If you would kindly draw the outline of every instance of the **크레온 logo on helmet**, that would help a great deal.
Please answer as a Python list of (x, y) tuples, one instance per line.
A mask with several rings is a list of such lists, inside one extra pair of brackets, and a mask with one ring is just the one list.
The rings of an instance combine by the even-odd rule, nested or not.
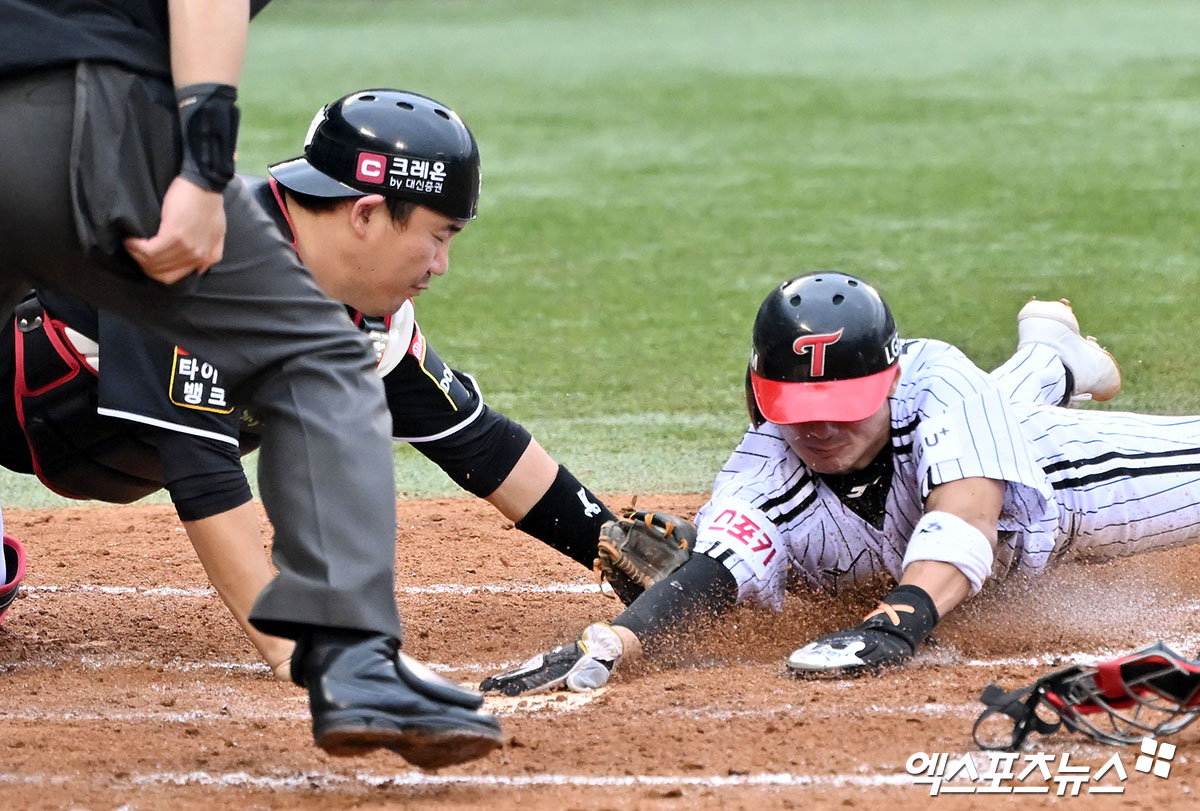
[(382, 154), (366, 152), (359, 152), (357, 160), (355, 178), (361, 182), (381, 185), (385, 182), (388, 157)]
[(792, 346), (794, 352), (798, 355), (811, 354), (810, 373), (812, 377), (823, 377), (825, 373), (826, 348), (840, 340), (844, 332), (844, 327), (835, 333), (803, 335), (795, 339)]
[(388, 187), (398, 190), (415, 192), (425, 194), (442, 194), (447, 177), (447, 167), (445, 161), (402, 156), (393, 156), (388, 169)]

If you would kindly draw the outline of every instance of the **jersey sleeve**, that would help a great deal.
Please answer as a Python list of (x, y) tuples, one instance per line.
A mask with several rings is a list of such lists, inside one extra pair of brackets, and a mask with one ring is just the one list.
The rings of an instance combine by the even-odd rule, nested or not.
[(738, 601), (758, 604), (777, 610), (782, 608), (788, 567), (787, 541), (779, 523), (785, 516), (805, 508), (806, 496), (785, 480), (783, 458), (785, 444), (769, 424), (759, 429), (750, 428), (716, 478), (711, 499), (701, 509), (695, 518), (698, 532), (695, 552), (712, 557), (723, 564), (735, 578), (738, 588)]
[(392, 416), (394, 440), (409, 443), (437, 465), (461, 487), (474, 495), (486, 497), (496, 490), (510, 474), (531, 441), (528, 431), (501, 413), (487, 407), (474, 377), (450, 368), (427, 343), (419, 328), (414, 324), (408, 349), (383, 378), (388, 406)]
[(913, 398), (919, 416), (914, 433), (914, 449), (921, 497), (926, 498), (934, 487), (954, 480), (977, 477), (1004, 481), (1029, 488), (1048, 500), (1052, 495), (1052, 489), (1044, 473), (1035, 462), (1030, 444), (1023, 433), (1019, 419), (1010, 402), (993, 381), (957, 350), (945, 345), (941, 358), (928, 366), (918, 378), (920, 387)]
[[(950, 346), (941, 360), (920, 376), (925, 387), (917, 398), (920, 413), (913, 439), (920, 498), (926, 499), (934, 487), (957, 479), (980, 477), (1006, 482), (1006, 491), (997, 526), (999, 537), (992, 574), (1003, 573), (1023, 556), (1036, 551), (1035, 557), (1044, 558), (1053, 546), (1053, 534), (1039, 533), (1036, 542), (1028, 539), (1030, 527), (1053, 527), (1058, 521), (1058, 509), (1050, 480), (1037, 462), (1034, 446), (1022, 426), (1022, 418), (1004, 390)], [(1021, 548), (1036, 543), (1042, 546), (1035, 550)]]
[(756, 603), (775, 610), (781, 610), (785, 591), (788, 558), (785, 540), (781, 531), (766, 514), (752, 505), (735, 497), (721, 496), (710, 501), (702, 515), (698, 517), (696, 552), (713, 558), (724, 565), (737, 581), (739, 602)]
[(419, 327), (414, 325), (410, 342), (404, 354), (382, 378), (393, 425), (392, 434), (396, 441), (419, 443), (435, 441), (460, 431), (479, 418), (484, 409), (483, 400), (475, 381), (470, 375), (452, 370), (427, 343)]
[(251, 500), (252, 494), (240, 461), (238, 448), (212, 439), (166, 430), (155, 430), (150, 435), (157, 447), (162, 466), (163, 481), (182, 521), (200, 520), (235, 508)]

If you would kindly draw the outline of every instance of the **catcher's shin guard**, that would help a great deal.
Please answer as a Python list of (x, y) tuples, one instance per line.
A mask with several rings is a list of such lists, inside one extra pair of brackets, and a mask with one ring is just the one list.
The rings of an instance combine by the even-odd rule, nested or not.
[(8, 535), (3, 535), (3, 554), (4, 558), (3, 577), (3, 583), (0, 587), (0, 623), (4, 623), (9, 607), (15, 599), (18, 593), (20, 584), (25, 572), (26, 558), (22, 545), (15, 539)]

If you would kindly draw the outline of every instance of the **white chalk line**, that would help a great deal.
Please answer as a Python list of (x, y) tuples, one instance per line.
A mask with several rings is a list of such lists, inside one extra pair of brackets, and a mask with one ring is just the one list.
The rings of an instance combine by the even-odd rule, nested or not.
[[(264, 663), (257, 662), (215, 661), (177, 659), (168, 661), (115, 654), (105, 656), (85, 653), (76, 656), (66, 655), (32, 659), (0, 665), (0, 673), (23, 669), (60, 666), (72, 662), (83, 668), (95, 670), (110, 668), (147, 667), (169, 671), (189, 672), (210, 670), (264, 674), (270, 672)], [(1096, 651), (1051, 652), (1025, 657), (1001, 657), (985, 659), (966, 659), (952, 651), (941, 650), (921, 653), (912, 660), (911, 668), (939, 666), (964, 667), (985, 669), (1010, 666), (1041, 667), (1091, 664), (1131, 653), (1132, 649), (1101, 649)], [(514, 659), (501, 662), (452, 664), (435, 662), (423, 662), (431, 669), (440, 673), (493, 673), (508, 669), (522, 663), (525, 659)], [(1167, 643), (1181, 655), (1188, 656), (1187, 652), (1200, 649), (1200, 634), (1167, 638)]]
[[(47, 657), (0, 665), (0, 673), (39, 667), (54, 667), (73, 662), (85, 668), (98, 670), (115, 667), (146, 667), (185, 672), (210, 670), (267, 674), (267, 666), (258, 662), (198, 661), (176, 660), (168, 662), (117, 655), (102, 657), (84, 653), (78, 657), (70, 656)], [(1069, 652), (1048, 652), (1033, 656), (967, 659), (952, 649), (934, 649), (921, 652), (913, 661), (912, 666), (949, 666), (987, 669), (1007, 666), (1044, 667), (1094, 663), (1130, 653), (1132, 649), (1109, 649)], [(398, 593), (409, 595), (457, 595), (529, 593), (568, 594), (591, 593), (598, 589), (594, 582), (576, 581), (539, 584), (525, 582), (475, 585), (448, 583), (398, 588)], [(22, 587), (24, 595), (32, 599), (61, 594), (80, 593), (113, 596), (136, 596), (203, 598), (217, 598), (212, 588), (129, 587), (92, 584), (48, 585)], [(498, 663), (451, 664), (441, 663), (426, 663), (432, 670), (448, 674), (459, 673), (498, 672), (522, 663), (519, 659)], [(1200, 649), (1200, 634), (1164, 638), (1170, 646), (1185, 657)], [(1181, 614), (1200, 609), (1200, 602), (1179, 606)]]
[[(507, 584), (469, 585), (450, 583), (403, 587), (396, 590), (398, 594), (410, 596), (433, 595), (518, 594), (525, 593), (566, 594), (600, 593), (601, 589), (596, 582), (565, 582), (545, 584), (516, 582)], [(21, 592), (29, 598), (36, 599), (52, 595), (77, 593), (110, 596), (157, 596), (199, 598), (209, 598), (217, 596), (215, 590), (210, 587), (191, 588), (110, 586), (94, 584), (82, 584), (62, 585), (44, 584), (40, 585), (22, 585)], [(607, 594), (611, 590), (606, 585), (603, 592)]]
[[(1084, 652), (1058, 653), (1044, 653), (1036, 656), (1022, 657), (1003, 657), (988, 659), (971, 659), (965, 660), (957, 656), (950, 656), (943, 660), (929, 656), (916, 660), (919, 663), (923, 662), (931, 664), (988, 668), (1004, 666), (1050, 666), (1089, 665), (1125, 656), (1134, 652), (1134, 648), (1105, 648)], [(1193, 658), (1200, 647), (1200, 634), (1184, 634), (1182, 635), (1165, 635), (1161, 638), (1169, 647), (1181, 656), (1189, 659)]]
[[(250, 674), (268, 675), (270, 671), (266, 664), (258, 661), (226, 661), (173, 659), (164, 660), (118, 654), (98, 655), (90, 653), (82, 653), (75, 655), (65, 654), (56, 656), (45, 656), (0, 665), (0, 673), (26, 669), (55, 668), (70, 664), (89, 670), (142, 667), (171, 672), (195, 672), (213, 670), (224, 672), (242, 672)], [(424, 661), (425, 666), (439, 673), (474, 672), (492, 673), (514, 667), (525, 660), (511, 660), (503, 663), (455, 665)]]
[[(308, 721), (311, 717), (303, 693), (290, 700), (298, 706), (293, 710), (256, 705), (218, 710), (194, 709), (190, 710), (150, 709), (140, 710), (47, 710), (30, 703), (17, 710), (0, 710), (0, 721), (49, 722), (75, 722), (82, 721), (135, 723), (169, 721), (174, 723), (249, 721)], [(487, 696), (485, 700), (486, 709), (500, 716), (537, 715), (551, 713), (560, 715), (580, 709), (603, 695), (610, 688), (601, 688), (587, 693), (555, 692), (520, 697)]]
[[(102, 722), (135, 724), (148, 722), (205, 723), (307, 721), (310, 716), (303, 696), (297, 696), (295, 709), (243, 706), (218, 710), (177, 710), (148, 708), (143, 710), (50, 710), (28, 705), (12, 710), (0, 710), (0, 721), (45, 723)], [(801, 716), (813, 720), (851, 717), (861, 715), (936, 718), (975, 718), (981, 710), (979, 703), (928, 703), (896, 706), (868, 705), (847, 709), (832, 705), (799, 705), (785, 704), (733, 710), (714, 706), (686, 708), (676, 707), (646, 708), (646, 716), (667, 716), (709, 721), (725, 721), (737, 718), (764, 718)], [(502, 717), (565, 715), (581, 710), (599, 696), (590, 694), (553, 693), (536, 696), (511, 698), (486, 697), (485, 709)]]
[[(569, 774), (499, 775), (445, 775), (415, 771), (393, 774), (358, 772), (348, 775), (325, 772), (306, 772), (278, 775), (259, 775), (242, 772), (211, 773), (203, 771), (134, 774), (113, 781), (113, 785), (130, 784), (140, 787), (169, 786), (199, 786), (220, 788), (333, 792), (365, 788), (482, 787), (496, 789), (518, 789), (548, 787), (608, 788), (638, 787), (679, 788), (693, 787), (714, 788), (782, 787), (869, 788), (912, 784), (913, 778), (902, 771), (898, 774), (881, 772), (823, 774), (761, 773), (741, 775), (618, 775), (614, 776)], [(0, 783), (32, 785), (62, 785), (72, 779), (66, 776), (0, 773)]]
[(271, 673), (265, 663), (251, 662), (177, 660), (166, 661), (115, 654), (104, 656), (85, 653), (77, 655), (44, 656), (0, 665), (0, 673), (5, 673), (31, 669), (58, 668), (73, 664), (82, 669), (94, 671), (109, 669), (136, 667), (175, 672), (194, 672), (212, 670), (224, 672), (240, 672), (266, 675)]
[(307, 708), (301, 710), (245, 711), (240, 710), (227, 712), (200, 710), (153, 712), (127, 711), (59, 711), (40, 710), (35, 707), (28, 707), (18, 711), (0, 711), (0, 719), (12, 722), (118, 722), (132, 724), (150, 722), (169, 722), (176, 723), (248, 721), (308, 721), (311, 717)]

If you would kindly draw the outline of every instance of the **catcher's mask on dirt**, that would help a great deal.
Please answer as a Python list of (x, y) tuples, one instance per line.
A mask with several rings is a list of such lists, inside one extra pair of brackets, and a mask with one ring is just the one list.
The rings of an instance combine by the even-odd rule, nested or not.
[(372, 193), (414, 202), (459, 221), (475, 218), (481, 179), (478, 147), (472, 134), (460, 117), (446, 106), (423, 95), (392, 89), (361, 90), (328, 104), (317, 113), (306, 136), (304, 156), (270, 166), (269, 174), (286, 189), (318, 197), (356, 197)]
[[(981, 749), (1017, 749), (1031, 732), (1050, 735), (1061, 725), (1108, 745), (1134, 744), (1146, 737), (1160, 737), (1178, 732), (1200, 715), (1200, 661), (1184, 659), (1160, 641), (1128, 655), (1089, 666), (1072, 666), (1044, 677), (1031, 686), (1006, 693), (993, 683), (984, 690), (980, 700), (988, 707), (975, 722), (973, 736)], [(998, 712), (1013, 720), (1011, 734), (992, 735), (983, 724)], [(1045, 720), (1056, 715), (1059, 721)]]
[(825, 421), (848, 422), (862, 420), (876, 412), (886, 399), (898, 374), (899, 341), (892, 313), (878, 292), (866, 282), (839, 272), (823, 271), (800, 276), (778, 286), (762, 303), (754, 325), (748, 385), (759, 413), (768, 421), (779, 424)]

